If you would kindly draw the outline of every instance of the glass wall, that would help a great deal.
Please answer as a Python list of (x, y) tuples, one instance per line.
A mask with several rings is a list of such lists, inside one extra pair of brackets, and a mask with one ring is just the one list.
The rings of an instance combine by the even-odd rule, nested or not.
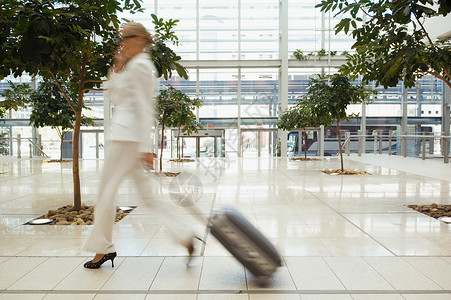
[(237, 96), (238, 92), (238, 73), (237, 69), (225, 69), (221, 70), (213, 69), (199, 70), (199, 98), (203, 101), (203, 105), (199, 110), (199, 118), (206, 118), (210, 119), (221, 118), (230, 118), (237, 117), (238, 113), (238, 100)]
[(275, 117), (277, 116), (278, 93), (278, 69), (262, 69), (256, 68), (254, 69), (241, 69), (241, 118), (248, 118)]
[(279, 5), (279, 1), (275, 0), (259, 0), (255, 1), (251, 0), (241, 0), (240, 18), (240, 49), (241, 55), (240, 59), (254, 60), (257, 59), (275, 59), (279, 57), (279, 32), (278, 27)]
[[(174, 30), (180, 41), (180, 46), (169, 45), (182, 59), (182, 63), (188, 67), (188, 81), (175, 75), (169, 80), (160, 80), (160, 89), (169, 84), (193, 97), (198, 97), (205, 103), (196, 112), (197, 118), (207, 129), (209, 125), (225, 130), (225, 156), (236, 156), (243, 152), (266, 155), (274, 152), (274, 127), (282, 102), (286, 101), (288, 108), (307, 92), (307, 85), (310, 77), (320, 73), (327, 74), (335, 72), (333, 67), (319, 67), (319, 63), (329, 62), (329, 56), (320, 61), (316, 58), (310, 58), (309, 63), (303, 66), (299, 65), (292, 55), (293, 50), (300, 49), (306, 54), (324, 49), (328, 51), (351, 51), (352, 39), (344, 34), (334, 35), (333, 26), (340, 21), (314, 7), (321, 0), (232, 0), (228, 1), (208, 0), (143, 0), (145, 13), (132, 15), (124, 13), (121, 17), (142, 23), (152, 32), (153, 26), (150, 14), (155, 13), (159, 18), (180, 20)], [(432, 76), (424, 76), (415, 87), (408, 89), (407, 115), (414, 132), (421, 131), (421, 126), (430, 127), (432, 131), (440, 131), (442, 108), (443, 83)], [(400, 82), (396, 87), (388, 88), (370, 86), (378, 91), (370, 105), (351, 105), (348, 111), (366, 115), (369, 133), (375, 128), (384, 126), (396, 130), (401, 124), (404, 86)], [(11, 119), (27, 120), (30, 111), (26, 109), (8, 114), (9, 121), (0, 122), (0, 130), (10, 135), (21, 131), (23, 135), (32, 135), (32, 131), (22, 129), (28, 125), (12, 123)], [(84, 102), (93, 110), (84, 112), (102, 121), (103, 115), (103, 93), (88, 93)], [(280, 39), (280, 28), (279, 11), (284, 4), (288, 7), (288, 40)], [(288, 70), (281, 70), (281, 59), (288, 53), (280, 53), (280, 49), (288, 49), (289, 65)], [(360, 127), (360, 118), (342, 125), (356, 132)], [(281, 71), (288, 75), (288, 83), (282, 86), (279, 81)], [(16, 82), (31, 82), (31, 78), (24, 76), (20, 78), (8, 78)], [(10, 86), (5, 80), (0, 82), (0, 93)], [(280, 99), (281, 91), (287, 91), (288, 99)], [(54, 136), (45, 139), (57, 143)], [(85, 143), (91, 145), (92, 136), (85, 136), (91, 140)], [(170, 147), (170, 141), (162, 143)], [(326, 131), (333, 138), (332, 131)], [(48, 131), (40, 130), (42, 134)]]
[[(196, 47), (197, 35), (197, 20), (196, 22), (197, 15), (196, 0), (173, 1), (158, 1), (158, 4), (155, 9), (148, 9), (146, 10), (153, 13), (164, 20), (175, 19), (181, 20), (177, 24), (176, 29), (179, 40), (182, 41), (183, 47), (177, 47), (177, 54), (186, 60), (193, 60), (197, 59), (196, 53), (197, 45)], [(154, 1), (144, 1), (145, 4), (152, 2), (153, 7)], [(153, 24), (149, 24), (149, 29), (153, 28)], [(183, 15), (183, 18), (179, 17)]]
[(288, 14), (289, 12), (288, 48), (290, 52), (299, 49), (303, 50), (305, 55), (308, 52), (317, 51), (322, 48), (321, 42), (322, 40), (321, 22), (322, 22), (320, 9), (314, 8), (318, 1), (313, 0), (295, 1), (291, 0), (287, 3), (289, 4)]
[(204, 60), (219, 60), (238, 59), (238, 0), (221, 1), (199, 0), (199, 29), (200, 33), (199, 38), (199, 59)]

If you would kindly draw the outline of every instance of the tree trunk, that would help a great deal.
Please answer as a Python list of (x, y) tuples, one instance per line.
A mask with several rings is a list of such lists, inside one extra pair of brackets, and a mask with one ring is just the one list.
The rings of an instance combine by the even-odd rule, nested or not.
[(160, 161), (160, 172), (162, 172), (162, 162), (163, 156), (164, 140), (164, 135), (165, 127), (163, 124), (162, 126), (161, 143)]
[(339, 147), (339, 151), (341, 164), (341, 169), (342, 173), (344, 171), (344, 167), (342, 151), (341, 136), (340, 132), (339, 121), (337, 121), (337, 131)]
[[(74, 106), (70, 99), (58, 81), (54, 73), (50, 69), (49, 72), (57, 84), (60, 90), (64, 95), (67, 101), (71, 108), (74, 112), (75, 116), (75, 122), (73, 134), (73, 180), (74, 202), (74, 210), (81, 211), (81, 195), (79, 169), (79, 150), (80, 130), (82, 117), (83, 99), (85, 91), (84, 90), (86, 69), (86, 65), (88, 60), (88, 55), (84, 52), (83, 59), (81, 65), (81, 70), (79, 78), (80, 78), (78, 90), (78, 101), (77, 106)], [(90, 37), (89, 35), (86, 42), (88, 46), (90, 42)]]
[[(302, 132), (298, 135), (297, 139), (298, 137), (297, 143), (298, 145), (299, 157), (302, 157), (303, 149), (302, 151), (303, 141)], [(295, 154), (295, 146), (294, 148), (294, 156)]]
[[(81, 210), (81, 190), (80, 186), (79, 165), (79, 153), (80, 131), (82, 119), (82, 114), (85, 82), (86, 66), (88, 61), (88, 57), (87, 53), (84, 53), (81, 68), (79, 85), (78, 96), (78, 102), (75, 108), (75, 121), (73, 139), (73, 173), (74, 195), (74, 210), (79, 211)], [(85, 44), (89, 45), (90, 41), (90, 37), (89, 35)]]
[(178, 129), (177, 145), (177, 158), (180, 159), (181, 159), (181, 155), (179, 154), (181, 154), (180, 147), (180, 140), (181, 126), (179, 126)]
[(80, 130), (81, 122), (82, 108), (81, 110), (82, 104), (80, 103), (76, 113), (75, 123), (73, 135), (73, 173), (74, 195), (74, 210), (78, 211), (81, 210), (81, 196), (80, 187), (79, 164), (79, 150)]
[(307, 158), (307, 146), (306, 131), (304, 127), (303, 129), (303, 138), (305, 146), (304, 152), (305, 158), (306, 160)]

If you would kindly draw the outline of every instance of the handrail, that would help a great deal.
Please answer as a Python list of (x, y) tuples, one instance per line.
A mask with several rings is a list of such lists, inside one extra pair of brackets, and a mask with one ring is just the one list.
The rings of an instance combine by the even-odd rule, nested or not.
[[(378, 153), (382, 155), (383, 149), (383, 142), (388, 142), (388, 154), (392, 156), (392, 141), (397, 141), (401, 143), (397, 146), (397, 150), (401, 150), (402, 156), (406, 157), (409, 148), (408, 141), (410, 139), (414, 139), (421, 143), (421, 148), (416, 148), (415, 155), (420, 155), (423, 160), (426, 158), (426, 142), (429, 146), (429, 154), (434, 154), (434, 141), (440, 140), (441, 149), (440, 153), (443, 155), (445, 164), (449, 162), (450, 148), (449, 144), (451, 139), (451, 135), (445, 135), (435, 133), (429, 134), (424, 133), (420, 135), (421, 134), (381, 134), (378, 132), (375, 134), (363, 134), (359, 133), (353, 134), (346, 132), (346, 139), (342, 147), (342, 151), (345, 151), (348, 156), (350, 155), (350, 143), (352, 139), (359, 139), (358, 149), (359, 157), (361, 154), (363, 149), (365, 149), (362, 143), (362, 139), (370, 138), (374, 143), (374, 154)], [(344, 149), (346, 145), (348, 149)], [(436, 149), (435, 153), (439, 153)]]
[[(342, 145), (341, 147), (343, 151), (347, 145), (350, 144), (351, 136), (348, 136), (345, 141)], [(337, 153), (337, 157), (339, 154), (341, 153)]]
[(34, 142), (29, 138), (27, 138), (30, 143), (34, 145), (36, 149), (38, 149), (40, 153), (44, 155), (45, 157), (50, 158), (50, 156), (49, 156), (43, 151), (41, 147), (40, 147)]
[(342, 149), (350, 142), (351, 138), (351, 136), (349, 136), (342, 145)]
[[(25, 140), (29, 142), (30, 144), (30, 148), (31, 150), (31, 145), (33, 146), (42, 154), (47, 158), (51, 158), (42, 150), (42, 148), (37, 145), (33, 140), (32, 142), (32, 138), (11, 137), (10, 137), (0, 137), (0, 141), (1, 139), (8, 140), (17, 140), (17, 141), (19, 145), (19, 149), (20, 149), (20, 141)], [(18, 157), (20, 158), (21, 155), (20, 150), (19, 150)], [(31, 152), (30, 154), (30, 159), (31, 157)]]
[[(435, 135), (393, 135), (395, 134), (387, 135), (381, 135), (383, 134), (377, 136), (378, 137), (406, 137), (431, 138), (440, 138), (451, 139), (451, 136)], [(376, 137), (375, 135), (371, 135), (373, 134), (365, 135), (357, 134), (355, 135), (351, 135), (351, 139), (353, 137)]]

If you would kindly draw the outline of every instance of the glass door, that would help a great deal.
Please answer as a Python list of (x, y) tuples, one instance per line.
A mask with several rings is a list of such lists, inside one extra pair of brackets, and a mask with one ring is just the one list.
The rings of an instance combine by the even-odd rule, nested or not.
[(89, 159), (104, 158), (104, 133), (100, 131), (82, 131), (80, 135), (80, 156), (84, 159)]
[(225, 157), (225, 147), (224, 132), (223, 128), (218, 130), (202, 130), (189, 136), (187, 135), (181, 135), (179, 139), (177, 139), (178, 132), (175, 130), (173, 130), (172, 137), (173, 148), (172, 153), (172, 157), (175, 158), (177, 157), (177, 144), (178, 140), (180, 141), (180, 152), (182, 158), (211, 157)]
[(242, 158), (251, 157), (276, 157), (277, 155), (276, 151), (277, 137), (277, 129), (261, 129), (257, 130), (249, 129), (242, 129), (241, 139), (242, 139)]

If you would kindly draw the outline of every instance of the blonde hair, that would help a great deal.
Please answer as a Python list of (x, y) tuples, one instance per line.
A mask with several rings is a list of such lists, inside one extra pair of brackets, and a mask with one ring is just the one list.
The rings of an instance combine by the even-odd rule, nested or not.
[(122, 36), (136, 35), (145, 37), (147, 45), (148, 46), (150, 46), (154, 44), (154, 40), (152, 36), (147, 30), (141, 23), (134, 22), (130, 22), (123, 25), (121, 32)]

